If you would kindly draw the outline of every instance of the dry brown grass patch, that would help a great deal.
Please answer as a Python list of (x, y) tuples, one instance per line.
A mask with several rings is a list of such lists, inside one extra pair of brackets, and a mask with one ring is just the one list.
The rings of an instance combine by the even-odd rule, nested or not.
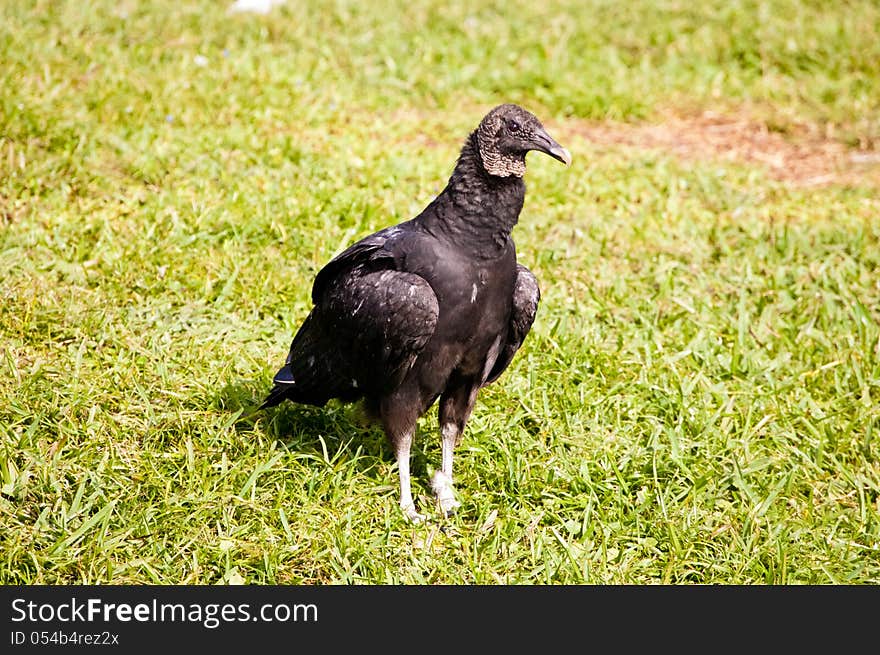
[(582, 136), (598, 147), (656, 150), (668, 152), (684, 160), (719, 160), (758, 165), (766, 169), (773, 178), (797, 187), (809, 187), (833, 185), (854, 186), (880, 186), (880, 152), (853, 149), (838, 141), (819, 135), (805, 127), (791, 129), (785, 134), (769, 129), (766, 124), (738, 116), (707, 111), (691, 115), (670, 114), (659, 123), (581, 122), (568, 121), (560, 125), (560, 131)]

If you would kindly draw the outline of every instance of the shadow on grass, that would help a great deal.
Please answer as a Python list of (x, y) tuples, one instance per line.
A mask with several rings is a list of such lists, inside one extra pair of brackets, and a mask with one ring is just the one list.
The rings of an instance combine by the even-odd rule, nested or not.
[[(259, 409), (268, 391), (261, 383), (250, 381), (240, 381), (227, 385), (219, 391), (214, 402), (218, 408), (231, 413), (241, 413), (234, 425), (237, 432), (244, 433), (259, 430), (276, 439), (292, 451), (313, 454), (333, 459), (361, 456), (366, 456), (367, 460), (379, 459), (389, 462), (394, 462), (393, 450), (380, 425), (369, 420), (359, 403), (343, 404), (332, 399), (323, 408), (283, 401), (280, 405), (262, 410)], [(425, 474), (427, 468), (427, 458), (421, 444), (428, 442), (435, 435), (419, 432), (411, 457), (411, 467), (415, 475)], [(373, 466), (365, 462), (363, 468)]]

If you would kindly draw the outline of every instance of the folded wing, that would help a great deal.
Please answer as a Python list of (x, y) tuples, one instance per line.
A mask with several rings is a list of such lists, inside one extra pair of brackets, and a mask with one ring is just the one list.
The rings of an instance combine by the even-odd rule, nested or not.
[(334, 259), (317, 276), (313, 290), (314, 307), (293, 340), (285, 365), (275, 376), (275, 386), (263, 406), (275, 405), (286, 398), (302, 403), (322, 406), (332, 397), (351, 402), (369, 392), (385, 391), (399, 385), (434, 332), (439, 314), (437, 299), (429, 284), (418, 275), (395, 269), (395, 255), (387, 249), (380, 235), (375, 235), (368, 241), (357, 244)]
[(517, 279), (514, 290), (513, 305), (506, 338), (502, 343), (499, 354), (483, 385), (487, 385), (495, 381), (510, 364), (515, 354), (521, 346), (530, 330), (535, 318), (540, 297), (540, 292), (537, 280), (530, 270), (521, 264), (517, 264)]

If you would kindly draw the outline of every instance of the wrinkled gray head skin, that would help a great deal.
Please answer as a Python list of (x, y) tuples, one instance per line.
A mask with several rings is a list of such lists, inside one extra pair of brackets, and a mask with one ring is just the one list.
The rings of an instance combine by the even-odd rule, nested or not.
[(484, 118), (476, 130), (479, 153), (486, 171), (491, 175), (501, 177), (522, 177), (526, 171), (525, 157), (528, 151), (536, 150), (544, 153), (568, 165), (572, 162), (570, 153), (549, 136), (540, 122), (533, 114), (514, 104), (503, 104), (494, 108)]

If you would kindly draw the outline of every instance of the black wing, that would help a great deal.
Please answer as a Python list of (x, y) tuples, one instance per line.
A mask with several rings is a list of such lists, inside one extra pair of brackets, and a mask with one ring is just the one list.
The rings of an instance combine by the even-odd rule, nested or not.
[(440, 313), (437, 298), (428, 283), (418, 275), (394, 268), (401, 265), (400, 245), (392, 242), (408, 236), (398, 225), (367, 237), (340, 254), (319, 272), (313, 287), (314, 308), (294, 337), (285, 365), (275, 377), (275, 386), (263, 406), (271, 406), (286, 398), (299, 402), (322, 405), (331, 398), (350, 400), (393, 388), (400, 383), (433, 333)]
[(326, 288), (332, 282), (356, 267), (360, 267), (361, 271), (384, 269), (401, 269), (404, 264), (401, 254), (401, 245), (406, 243), (413, 234), (408, 228), (408, 222), (378, 231), (360, 240), (336, 256), (318, 272), (312, 287), (312, 300), (315, 305), (319, 304)]
[(330, 330), (341, 337), (338, 346), (344, 353), (360, 389), (375, 391), (386, 391), (399, 385), (434, 332), (439, 314), (438, 301), (432, 289), (424, 279), (412, 273), (390, 270), (365, 272), (358, 268), (328, 287), (320, 313), (331, 321)]
[(540, 292), (536, 278), (525, 266), (517, 263), (517, 279), (514, 290), (512, 310), (506, 338), (502, 343), (498, 357), (483, 384), (485, 386), (495, 381), (510, 364), (515, 354), (521, 346), (534, 321), (540, 299)]

